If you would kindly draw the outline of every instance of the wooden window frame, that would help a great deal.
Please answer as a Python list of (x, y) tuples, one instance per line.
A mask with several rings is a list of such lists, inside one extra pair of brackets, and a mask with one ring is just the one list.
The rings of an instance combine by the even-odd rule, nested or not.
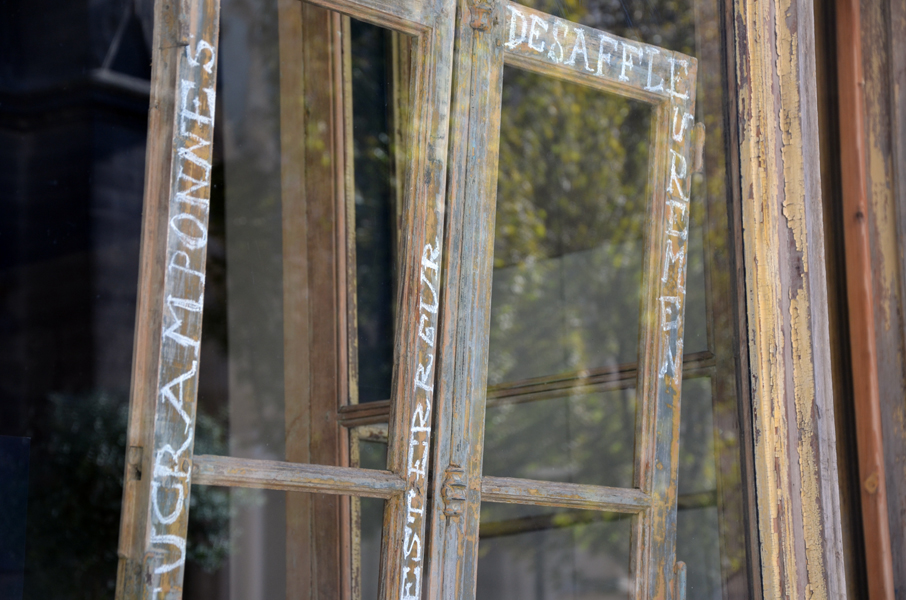
[[(748, 373), (742, 398), (751, 398), (752, 464), (755, 480), (763, 596), (769, 598), (841, 598), (845, 588), (835, 445), (817, 134), (813, 10), (806, 0), (726, 0), (725, 31), (734, 38), (727, 45), (731, 106), (729, 169), (735, 201), (731, 205), (731, 225), (736, 233), (738, 290), (744, 290), (746, 353), (739, 362)], [(266, 477), (280, 489), (352, 493), (389, 498), (398, 505), (390, 530), (400, 533), (404, 527), (400, 492), (408, 486), (393, 474), (354, 473), (362, 478), (349, 481), (350, 469), (301, 464), (288, 470), (255, 463), (246, 473), (212, 459), (192, 461), (191, 446), (167, 449), (167, 431), (178, 431), (179, 422), (159, 418), (160, 381), (172, 382), (194, 369), (185, 359), (170, 373), (159, 358), (167, 352), (162, 337), (168, 308), (161, 298), (197, 299), (198, 259), (204, 264), (203, 231), (206, 220), (202, 202), (178, 206), (175, 169), (188, 140), (173, 134), (179, 117), (175, 100), (178, 81), (191, 81), (190, 93), (214, 88), (202, 42), (217, 45), (217, 5), (158, 1), (155, 10), (154, 56), (139, 297), (117, 590), (117, 598), (140, 597), (147, 577), (165, 574), (175, 545), (154, 550), (152, 540), (152, 491), (157, 476), (191, 471), (196, 483), (224, 482), (232, 477), (254, 487), (256, 477)], [(382, 11), (378, 0), (320, 0), (316, 3), (414, 34), (424, 34), (426, 21), (417, 1), (398, 3), (392, 15)], [(205, 107), (205, 97), (200, 95), (190, 130), (208, 141), (205, 118), (213, 122), (213, 107)], [(194, 410), (194, 377), (183, 380), (170, 406)], [(182, 346), (197, 344), (200, 319), (191, 319), (196, 307), (187, 301), (181, 308), (188, 313)], [(390, 472), (404, 473), (407, 438), (391, 441)], [(436, 222), (406, 250), (415, 266), (425, 245), (444, 228)], [(414, 328), (401, 337), (401, 355), (428, 359), (424, 351), (417, 352), (417, 333)], [(395, 432), (408, 433), (414, 403), (394, 415)], [(465, 252), (475, 260), (490, 260), (486, 249), (449, 246), (443, 255)], [(451, 43), (453, 17), (448, 14), (433, 43)], [(385, 593), (398, 597), (404, 573), (386, 576)], [(162, 577), (157, 589), (178, 592), (182, 574)], [(457, 4), (461, 13), (479, 16), (487, 5), (462, 0)], [(418, 293), (410, 289), (404, 314), (417, 314)], [(174, 464), (155, 469), (153, 458), (169, 451)], [(419, 362), (413, 359), (398, 382), (413, 380)], [(434, 141), (444, 148), (439, 163), (446, 160), (446, 126)], [(472, 413), (461, 427), (481, 428)], [(406, 272), (402, 282), (418, 282), (420, 273)], [(427, 189), (444, 181), (442, 166)], [(435, 481), (434, 502), (443, 494), (442, 482)], [(189, 229), (169, 227), (173, 216)], [(481, 494), (472, 480), (467, 493)], [(474, 215), (450, 215), (457, 219), (478, 219)], [(398, 397), (411, 397), (411, 390), (400, 390)], [(450, 53), (446, 63), (433, 66), (449, 70)], [(185, 533), (184, 518), (176, 524)], [(177, 498), (187, 504), (187, 492)]]

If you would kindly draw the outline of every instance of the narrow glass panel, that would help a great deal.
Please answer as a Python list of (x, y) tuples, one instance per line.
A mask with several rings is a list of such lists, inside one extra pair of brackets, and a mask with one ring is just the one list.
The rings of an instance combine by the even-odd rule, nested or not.
[(631, 517), (623, 514), (518, 505), (482, 503), (480, 532), (480, 553), (477, 582), (477, 598), (484, 600), (626, 600), (630, 591), (629, 558)]
[(354, 210), (358, 369), (358, 403), (390, 399), (394, 337), (394, 287), (396, 275), (396, 208), (394, 200), (395, 168), (393, 147), (400, 142), (392, 137), (392, 111), (395, 89), (393, 75), (392, 50), (395, 33), (351, 18), (350, 32), (351, 42), (354, 167)]
[(651, 109), (648, 105), (593, 89), (514, 68), (504, 68), (501, 139), (490, 335), (489, 382), (484, 473), (488, 474), (627, 487), (632, 486), (635, 419), (635, 371), (638, 354), (640, 296), (649, 199), (647, 193)]

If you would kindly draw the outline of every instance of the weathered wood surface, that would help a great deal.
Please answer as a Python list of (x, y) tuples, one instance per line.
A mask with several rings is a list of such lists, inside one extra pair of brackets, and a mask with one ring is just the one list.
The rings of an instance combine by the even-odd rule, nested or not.
[(834, 416), (828, 345), (828, 328), (815, 95), (814, 27), (811, 3), (801, 0), (766, 2), (735, 0), (734, 7), (735, 64), (744, 263), (755, 448), (755, 463), (764, 594), (766, 598), (839, 598), (845, 591), (836, 468)]
[(858, 456), (859, 481), (866, 575), (869, 598), (893, 600), (895, 591), (891, 558), (891, 538), (888, 520), (888, 501), (882, 431), (881, 400), (879, 394), (877, 347), (875, 324), (869, 211), (867, 193), (864, 89), (860, 7), (858, 0), (836, 0), (838, 90), (840, 145), (840, 169), (850, 354), (852, 388)]
[(485, 476), (481, 478), (481, 492), (483, 501), (492, 502), (578, 508), (625, 513), (639, 513), (650, 507), (652, 503), (651, 498), (642, 491), (633, 489), (530, 480), (523, 479)]
[[(497, 177), (503, 50), (504, 1), (492, 2), (489, 23), (499, 23), (485, 31), (470, 26), (476, 3), (460, 0), (455, 5), (460, 16), (455, 33), (459, 50), (453, 77), (449, 187), (447, 191), (449, 220), (444, 264), (446, 286), (440, 332), (441, 356), (437, 395), (437, 454), (433, 464), (434, 474), (429, 566), (427, 598), (473, 599), (478, 559), (478, 526), (480, 517), (482, 448), (485, 416), (484, 398), (486, 382)], [(450, 468), (461, 470), (465, 490), (461, 515), (445, 516), (444, 489), (445, 475)]]
[(355, 17), (357, 19), (413, 35), (423, 34), (438, 26), (439, 9), (439, 3), (422, 0), (394, 0), (390, 3), (386, 0), (304, 0), (308, 3)]
[(362, 425), (381, 423), (388, 423), (390, 416), (390, 401), (379, 401), (345, 406), (340, 408), (338, 419), (341, 424), (346, 427), (354, 427)]
[[(906, 588), (906, 451), (906, 308), (906, 154), (906, 99), (903, 94), (906, 89), (906, 10), (899, 1), (861, 2), (861, 36), (865, 110), (864, 146), (866, 163), (867, 223), (870, 245), (871, 287), (874, 309), (874, 329), (887, 496), (893, 582), (896, 593), (901, 596)], [(860, 475), (864, 498), (866, 478)], [(869, 490), (875, 486), (869, 481)]]
[(656, 104), (666, 98), (689, 99), (684, 87), (690, 79), (694, 81), (695, 60), (690, 57), (662, 48), (626, 39), (576, 23), (570, 22), (514, 2), (508, 2), (503, 17), (505, 29), (503, 43), (506, 50), (505, 59), (508, 64)]
[(442, 310), (442, 266), (445, 259), (444, 238), (445, 199), (452, 71), (456, 12), (454, 0), (435, 0), (424, 3), (422, 10), (431, 13), (431, 29), (409, 32), (419, 34), (410, 47), (413, 59), (410, 88), (411, 109), (407, 143), (407, 171), (399, 253), (400, 272), (396, 306), (395, 355), (387, 468), (406, 480), (406, 492), (389, 500), (386, 504), (382, 545), (381, 598), (406, 600), (420, 597), (425, 570), (426, 548), (425, 528), (430, 512), (428, 492), (435, 391), (437, 371), (439, 314)]
[(400, 494), (406, 489), (404, 479), (387, 471), (286, 462), (199, 455), (194, 458), (192, 469), (194, 483), (200, 485), (239, 487), (341, 495), (351, 495), (387, 499)]
[(215, 103), (217, 46), (219, 29), (219, 1), (197, 0), (177, 3), (156, 3), (153, 49), (152, 95), (150, 108), (141, 261), (126, 473), (119, 554), (120, 558), (116, 593), (118, 598), (180, 597), (184, 570), (194, 431), (206, 252)]

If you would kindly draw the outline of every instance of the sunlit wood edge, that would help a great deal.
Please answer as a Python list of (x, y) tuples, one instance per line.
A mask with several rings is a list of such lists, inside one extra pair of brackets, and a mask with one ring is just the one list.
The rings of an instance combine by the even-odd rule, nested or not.
[(204, 455), (193, 458), (192, 477), (193, 484), (202, 485), (267, 489), (298, 492), (320, 493), (389, 499), (405, 490), (405, 480), (387, 471), (263, 460)]

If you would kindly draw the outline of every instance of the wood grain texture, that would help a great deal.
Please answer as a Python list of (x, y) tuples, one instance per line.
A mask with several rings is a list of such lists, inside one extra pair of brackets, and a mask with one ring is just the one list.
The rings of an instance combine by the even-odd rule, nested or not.
[(406, 480), (406, 494), (386, 502), (382, 545), (381, 598), (404, 600), (420, 596), (424, 574), (427, 541), (425, 529), (430, 511), (428, 495), (434, 403), (438, 369), (438, 316), (443, 310), (444, 297), (443, 282), (445, 203), (451, 86), (456, 10), (453, 0), (434, 0), (423, 5), (422, 10), (431, 15), (431, 29), (410, 32), (418, 35), (411, 44), (412, 62), (408, 97), (411, 101), (406, 141), (406, 178), (399, 250), (399, 283), (397, 291), (395, 341), (388, 454), (388, 469)]
[(342, 467), (203, 455), (194, 457), (192, 468), (194, 483), (201, 485), (223, 486), (317, 493), (336, 495), (351, 495), (387, 499), (401, 494), (405, 488), (405, 481), (390, 472), (350, 467)]
[[(283, 258), (284, 388), (285, 456), (288, 461), (306, 463), (311, 462), (311, 445), (310, 384), (311, 380), (310, 313), (307, 200), (304, 183), (306, 151), (303, 137), (296, 133), (305, 130), (303, 26), (302, 4), (295, 0), (278, 0), (278, 39), (280, 62), (281, 193)], [(313, 526), (311, 508), (313, 496), (306, 494), (287, 494), (286, 499), (286, 588), (288, 597), (305, 597), (311, 594), (313, 578), (311, 536)]]
[(117, 598), (143, 598), (177, 597), (181, 593), (185, 562), (198, 372), (208, 224), (216, 85), (216, 68), (219, 27), (219, 1), (201, 0), (189, 2), (157, 4), (152, 49), (154, 61), (146, 170), (145, 204), (130, 417), (127, 470), (123, 504)]
[(641, 490), (520, 479), (484, 476), (481, 480), (482, 501), (492, 502), (576, 508), (625, 513), (640, 513), (651, 506), (653, 500)]
[[(481, 497), (481, 462), (485, 414), (484, 410), (491, 294), (491, 281), (496, 198), (500, 93), (502, 82), (502, 27), (492, 27), (490, 31), (475, 30), (469, 24), (470, 2), (459, 0), (456, 9), (462, 16), (457, 22), (456, 37), (459, 50), (453, 77), (450, 162), (450, 173), (447, 198), (449, 216), (444, 266), (446, 293), (440, 328), (440, 358), (437, 394), (437, 452), (433, 463), (434, 477), (427, 598), (473, 599), (478, 559), (478, 528)], [(443, 488), (445, 474), (450, 467), (462, 470), (466, 490), (462, 516), (448, 518), (444, 515)], [(492, 22), (504, 22), (504, 2), (494, 2), (491, 14)]]
[(906, 441), (906, 292), (906, 261), (905, 223), (903, 154), (906, 106), (903, 96), (906, 75), (902, 53), (906, 50), (904, 12), (901, 1), (860, 2), (863, 87), (865, 106), (864, 137), (868, 235), (870, 244), (871, 294), (873, 299), (878, 388), (886, 481), (892, 569), (896, 593), (901, 596), (906, 588)]
[(755, 447), (755, 465), (764, 592), (765, 598), (839, 598), (846, 589), (843, 571), (827, 317), (815, 91), (814, 28), (811, 4), (802, 0), (751, 1), (734, 1), (739, 160), (750, 365)]
[(860, 8), (857, 0), (836, 0), (838, 82), (840, 123), (840, 171), (849, 330), (850, 358), (860, 481), (860, 493), (867, 585), (870, 599), (894, 600), (894, 587), (882, 429), (872, 277), (872, 264), (867, 193), (864, 90)]

